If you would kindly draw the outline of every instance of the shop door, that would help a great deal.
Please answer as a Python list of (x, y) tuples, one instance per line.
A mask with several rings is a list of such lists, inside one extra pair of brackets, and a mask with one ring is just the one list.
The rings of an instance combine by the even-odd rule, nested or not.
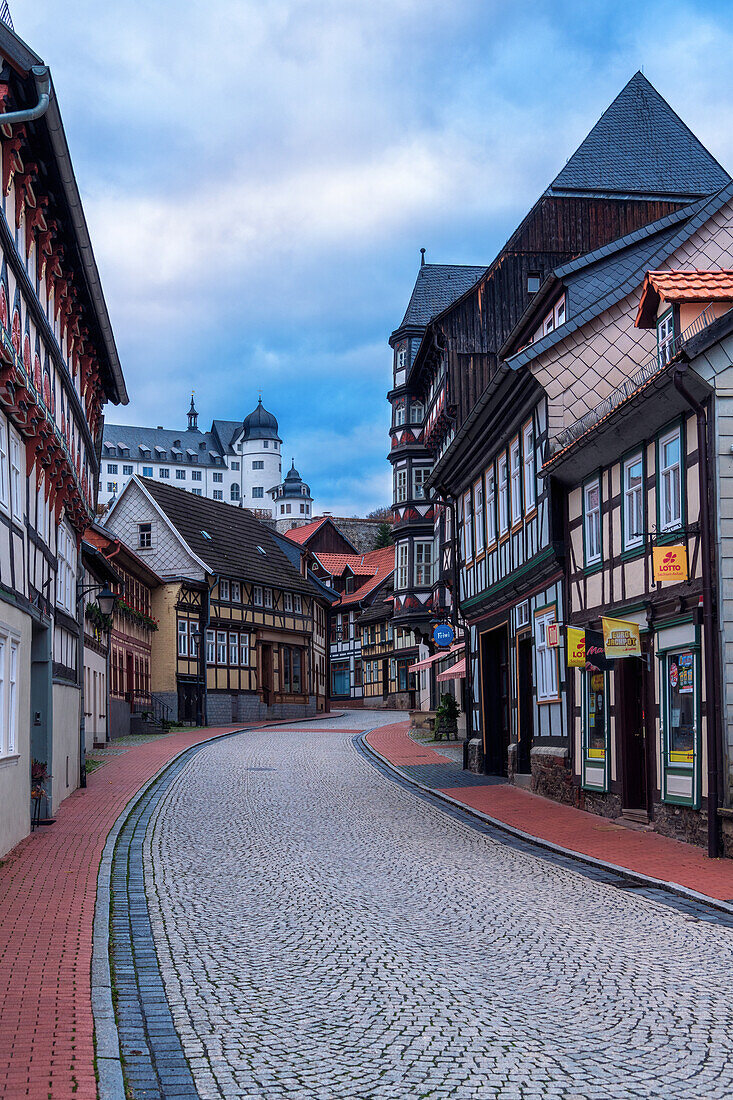
[(485, 772), (491, 775), (506, 776), (508, 768), (509, 721), (509, 681), (508, 648), (506, 628), (502, 628), (482, 634), (481, 641)]
[(532, 665), (532, 640), (531, 635), (528, 631), (525, 636), (520, 637), (518, 644), (518, 696), (519, 738), (517, 752), (517, 771), (521, 774), (531, 774), (531, 751), (533, 739), (533, 688)]
[(267, 707), (271, 704), (273, 677), (273, 669), (272, 646), (264, 642), (261, 648), (261, 686), (263, 701)]
[(126, 657), (126, 688), (129, 705), (131, 710), (133, 710), (135, 697), (134, 670), (134, 654), (128, 653)]
[(389, 693), (389, 660), (385, 658), (382, 662), (382, 692), (383, 700), (387, 700)]
[(644, 658), (628, 657), (617, 661), (615, 667), (616, 696), (615, 701), (617, 738), (621, 767), (623, 810), (647, 813), (646, 748), (644, 701)]

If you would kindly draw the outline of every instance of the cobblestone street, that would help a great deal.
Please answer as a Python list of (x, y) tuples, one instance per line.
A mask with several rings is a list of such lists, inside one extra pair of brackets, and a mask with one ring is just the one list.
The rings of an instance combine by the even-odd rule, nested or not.
[(395, 720), (395, 715), (362, 711), (340, 719), (273, 730), (251, 731), (205, 746), (186, 762), (152, 812), (142, 848), (150, 921), (168, 1002), (196, 1085), (165, 1096), (296, 1098), (478, 1098), (482, 1097), (657, 1098), (728, 1097), (733, 1091), (733, 1007), (729, 994), (733, 932), (588, 877), (485, 835), (388, 779), (359, 753), (354, 732)]

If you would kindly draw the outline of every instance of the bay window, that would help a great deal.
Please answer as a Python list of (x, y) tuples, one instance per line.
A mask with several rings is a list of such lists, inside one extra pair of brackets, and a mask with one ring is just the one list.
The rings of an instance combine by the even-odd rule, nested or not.
[(414, 581), (415, 587), (429, 587), (432, 583), (433, 544), (432, 540), (423, 540), (421, 539), (414, 542)]

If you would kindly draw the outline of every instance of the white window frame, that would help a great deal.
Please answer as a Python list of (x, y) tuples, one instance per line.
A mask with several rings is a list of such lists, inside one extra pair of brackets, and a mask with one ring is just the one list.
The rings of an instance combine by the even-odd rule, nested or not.
[(9, 510), (10, 501), (9, 494), (8, 448), (8, 431), (7, 426), (4, 420), (0, 420), (0, 505), (5, 511)]
[(239, 663), (239, 635), (235, 632), (229, 632), (229, 665), (236, 667)]
[(215, 631), (210, 629), (206, 631), (206, 661), (207, 665), (212, 666), (216, 664), (216, 646)]
[[(584, 539), (584, 559), (586, 567), (597, 563), (602, 559), (602, 523), (601, 504), (602, 500), (600, 479), (596, 478), (586, 483), (583, 487), (583, 517)], [(589, 506), (589, 496), (594, 490), (597, 491), (597, 503)]]
[(557, 701), (559, 697), (559, 691), (558, 648), (547, 646), (547, 625), (556, 622), (556, 608), (549, 608), (535, 615), (535, 646), (537, 681), (537, 702)]
[(397, 544), (396, 551), (397, 566), (396, 571), (396, 586), (399, 591), (406, 590), (408, 586), (408, 577), (409, 547), (406, 541)]
[(674, 316), (673, 311), (671, 308), (664, 316), (658, 319), (657, 324), (657, 352), (659, 365), (663, 366), (670, 362), (674, 353)]
[(483, 478), (473, 486), (473, 512), (474, 534), (474, 543), (476, 554), (480, 553), (485, 549), (484, 532), (484, 497)]
[(412, 472), (413, 482), (413, 499), (424, 499), (425, 493), (424, 484), (431, 472), (431, 467), (425, 466), (413, 466)]
[(300, 594), (293, 594), (293, 609), (294, 613), (302, 614), (302, 598)]
[(536, 463), (534, 439), (534, 424), (530, 422), (524, 426), (522, 437), (523, 457), (524, 514), (530, 513), (536, 507)]
[[(682, 524), (683, 463), (682, 458), (683, 439), (681, 429), (677, 427), (659, 438), (658, 445), (659, 469), (658, 481), (660, 530), (667, 531), (678, 529)], [(676, 462), (669, 465), (665, 465), (664, 452), (665, 447), (677, 439), (679, 457)], [(674, 480), (674, 471), (676, 471), (676, 500), (672, 500), (671, 490)], [(669, 507), (670, 519), (665, 521), (665, 513)], [(671, 505), (675, 505), (674, 511)]]
[(179, 619), (177, 626), (178, 645), (177, 652), (179, 657), (188, 657), (188, 638), (189, 632), (187, 619)]
[(10, 489), (12, 512), (14, 518), (21, 520), (23, 516), (22, 487), (23, 483), (21, 461), (21, 443), (19, 437), (11, 430), (10, 435)]
[(462, 502), (463, 522), (463, 559), (465, 563), (473, 560), (473, 527), (472, 504), (472, 493), (470, 490), (463, 494)]
[(137, 523), (137, 549), (147, 549), (152, 548), (152, 523)]
[(421, 423), (425, 415), (425, 409), (423, 403), (419, 401), (412, 401), (410, 408), (410, 422), (413, 424)]
[(511, 495), (511, 513), (512, 527), (522, 520), (522, 496), (521, 489), (522, 473), (521, 448), (518, 435), (510, 444), (510, 467), (511, 475), (510, 479)]
[(284, 608), (285, 612), (292, 612), (293, 609), (292, 604), (292, 594), (289, 592), (284, 592), (283, 596), (284, 602)]
[(432, 586), (433, 562), (433, 553), (434, 545), (432, 539), (415, 539), (413, 544), (414, 552), (414, 562), (413, 571), (415, 587), (428, 587)]
[(220, 666), (226, 666), (227, 662), (227, 631), (217, 631), (216, 638), (216, 663)]
[(486, 493), (485, 491), (486, 511), (486, 519), (487, 547), (491, 547), (496, 540), (496, 474), (493, 464), (485, 473)]
[(241, 667), (248, 667), (250, 662), (249, 651), (249, 643), (250, 639), (248, 634), (240, 634), (239, 663)]
[(228, 579), (219, 579), (219, 599), (229, 601), (230, 594), (230, 590), (229, 583)]
[[(636, 549), (644, 543), (644, 473), (643, 452), (640, 451), (623, 461), (623, 496), (624, 518), (624, 550)], [(629, 483), (629, 477), (631, 470), (636, 466), (641, 466), (640, 485), (632, 487)], [(634, 531), (638, 519), (640, 523), (640, 530)], [(638, 508), (638, 517), (632, 514)]]
[(264, 590), (264, 607), (267, 609), (273, 609), (273, 592), (271, 588), (267, 587)]
[(253, 588), (253, 603), (255, 607), (263, 607), (263, 591), (262, 586), (256, 585)]
[(509, 530), (509, 494), (508, 471), (508, 462), (507, 453), (505, 450), (499, 457), (497, 461), (497, 478), (499, 531), (500, 538), (507, 534)]
[(404, 425), (406, 421), (406, 411), (404, 401), (400, 404), (397, 404), (395, 408), (395, 414), (394, 423), (395, 427)]
[(408, 490), (407, 475), (407, 466), (395, 470), (394, 479), (394, 502), (397, 504), (405, 502), (407, 499)]
[(241, 586), (240, 582), (232, 581), (231, 584), (231, 601), (234, 603), (241, 603)]
[(8, 699), (7, 733), (6, 750), (8, 756), (16, 755), (18, 712), (18, 663), (19, 641), (11, 637), (9, 641)]

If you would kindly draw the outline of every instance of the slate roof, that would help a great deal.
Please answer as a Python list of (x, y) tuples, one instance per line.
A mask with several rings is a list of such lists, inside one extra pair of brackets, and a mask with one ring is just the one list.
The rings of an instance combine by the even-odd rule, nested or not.
[[(105, 423), (103, 438), (102, 459), (123, 459), (128, 456), (122, 452), (119, 445), (128, 448), (130, 459), (174, 462), (199, 466), (223, 466), (222, 447), (215, 434), (193, 431), (119, 425)], [(140, 447), (148, 448), (150, 454), (145, 454)], [(106, 444), (112, 444), (113, 450), (109, 450)]]
[(719, 191), (620, 239), (557, 268), (553, 274), (567, 287), (568, 318), (565, 323), (541, 339), (523, 349), (506, 361), (515, 371), (528, 363), (622, 299), (642, 283), (648, 269), (655, 269), (714, 214), (733, 198), (733, 181)]
[(259, 584), (270, 585), (305, 593), (312, 594), (312, 587), (291, 562), (268, 527), (261, 523), (245, 509), (194, 495), (187, 491), (152, 479), (135, 477), (130, 484), (137, 480), (166, 515), (189, 547), (214, 573), (242, 578)]
[(486, 265), (480, 267), (472, 266), (424, 264), (419, 269), (418, 274), (406, 312), (399, 328), (407, 326), (425, 327), (431, 319), (448, 307), (470, 289), (483, 275), (487, 269)]
[(637, 72), (613, 101), (549, 187), (547, 193), (557, 195), (578, 193), (668, 196), (674, 198), (694, 197), (713, 193), (725, 185), (731, 177), (706, 149), (641, 72)]

